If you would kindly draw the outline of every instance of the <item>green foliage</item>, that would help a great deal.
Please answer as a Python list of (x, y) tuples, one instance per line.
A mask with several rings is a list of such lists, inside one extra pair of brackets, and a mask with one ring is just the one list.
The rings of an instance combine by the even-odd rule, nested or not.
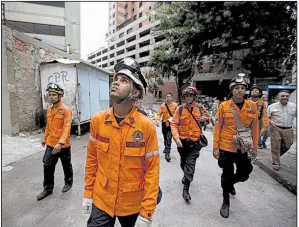
[[(234, 54), (232, 54), (235, 50), (246, 49), (248, 53), (241, 59), (243, 68), (250, 73), (250, 77), (256, 77), (277, 76), (281, 75), (283, 67), (289, 67), (289, 64), (283, 64), (290, 55), (293, 42), (293, 50), (296, 34), (296, 26), (297, 2), (253, 2), (249, 1), (239, 2), (186, 2), (172, 2), (171, 4), (159, 3), (154, 16), (156, 20), (160, 20), (160, 25), (152, 31), (156, 35), (162, 35), (166, 38), (155, 51), (148, 65), (160, 71), (162, 76), (168, 76), (172, 75), (176, 76), (179, 89), (183, 81), (189, 78), (193, 75), (193, 67), (197, 66), (201, 68), (200, 61), (204, 56), (209, 56), (215, 63), (224, 62), (223, 67), (226, 68), (229, 62), (235, 60)], [(297, 56), (293, 54), (293, 60)]]

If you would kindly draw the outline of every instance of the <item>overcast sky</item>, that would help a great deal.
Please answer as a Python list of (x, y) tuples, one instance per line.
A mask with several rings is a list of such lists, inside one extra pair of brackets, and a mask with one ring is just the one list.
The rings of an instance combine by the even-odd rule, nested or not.
[(81, 2), (81, 57), (83, 60), (87, 60), (87, 55), (105, 45), (105, 35), (108, 31), (109, 13), (109, 2)]

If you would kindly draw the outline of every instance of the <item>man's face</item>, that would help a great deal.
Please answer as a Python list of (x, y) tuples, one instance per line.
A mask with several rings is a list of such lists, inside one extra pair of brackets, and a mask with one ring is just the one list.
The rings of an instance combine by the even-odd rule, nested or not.
[(289, 94), (286, 92), (282, 92), (280, 93), (279, 94), (279, 100), (281, 104), (287, 104), (287, 103), (289, 100)]
[(187, 104), (191, 104), (194, 100), (194, 95), (192, 94), (186, 94), (185, 96), (186, 102)]
[(246, 87), (243, 85), (237, 85), (233, 87), (232, 93), (234, 98), (243, 98), (245, 94), (246, 91)]
[(260, 94), (260, 93), (259, 89), (254, 88), (253, 90), (252, 88), (251, 95), (253, 98), (257, 98)]
[(123, 74), (118, 74), (120, 75), (117, 75), (112, 83), (112, 85), (110, 91), (110, 97), (114, 100), (120, 100), (126, 98), (129, 94), (131, 90), (131, 82), (129, 78)]
[(48, 94), (50, 103), (53, 104), (57, 102), (58, 102), (59, 98), (59, 95), (57, 93), (53, 92), (49, 92)]
[(168, 102), (172, 102), (173, 100), (173, 98), (171, 94), (167, 94), (166, 97), (166, 101)]
[(262, 101), (266, 102), (267, 100), (267, 96), (265, 95), (262, 96)]

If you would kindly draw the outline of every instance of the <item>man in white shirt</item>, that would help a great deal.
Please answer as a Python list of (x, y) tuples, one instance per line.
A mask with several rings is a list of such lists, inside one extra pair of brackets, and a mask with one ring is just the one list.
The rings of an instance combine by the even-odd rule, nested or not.
[(278, 97), (279, 101), (270, 105), (267, 110), (269, 118), (270, 126), (271, 142), (272, 164), (274, 170), (278, 171), (280, 166), (280, 157), (288, 151), (293, 143), (293, 139), (294, 137), (292, 125), (294, 118), (297, 114), (296, 104), (289, 102), (290, 91), (285, 90), (279, 91)]

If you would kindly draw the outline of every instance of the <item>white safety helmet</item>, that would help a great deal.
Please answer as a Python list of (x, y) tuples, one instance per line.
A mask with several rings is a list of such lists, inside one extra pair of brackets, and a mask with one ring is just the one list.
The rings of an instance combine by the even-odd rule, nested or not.
[(115, 77), (120, 74), (123, 74), (127, 76), (133, 80), (133, 82), (140, 86), (141, 90), (141, 98), (139, 99), (143, 99), (146, 94), (147, 83), (144, 76), (142, 75), (139, 64), (133, 58), (127, 57), (126, 57), (114, 66), (115, 74), (113, 79), (115, 80)]
[(249, 85), (250, 81), (248, 77), (245, 77), (247, 76), (243, 73), (239, 73), (238, 76), (232, 79), (229, 86), (230, 89), (234, 89), (232, 88), (236, 85), (244, 85), (246, 88), (247, 89)]

